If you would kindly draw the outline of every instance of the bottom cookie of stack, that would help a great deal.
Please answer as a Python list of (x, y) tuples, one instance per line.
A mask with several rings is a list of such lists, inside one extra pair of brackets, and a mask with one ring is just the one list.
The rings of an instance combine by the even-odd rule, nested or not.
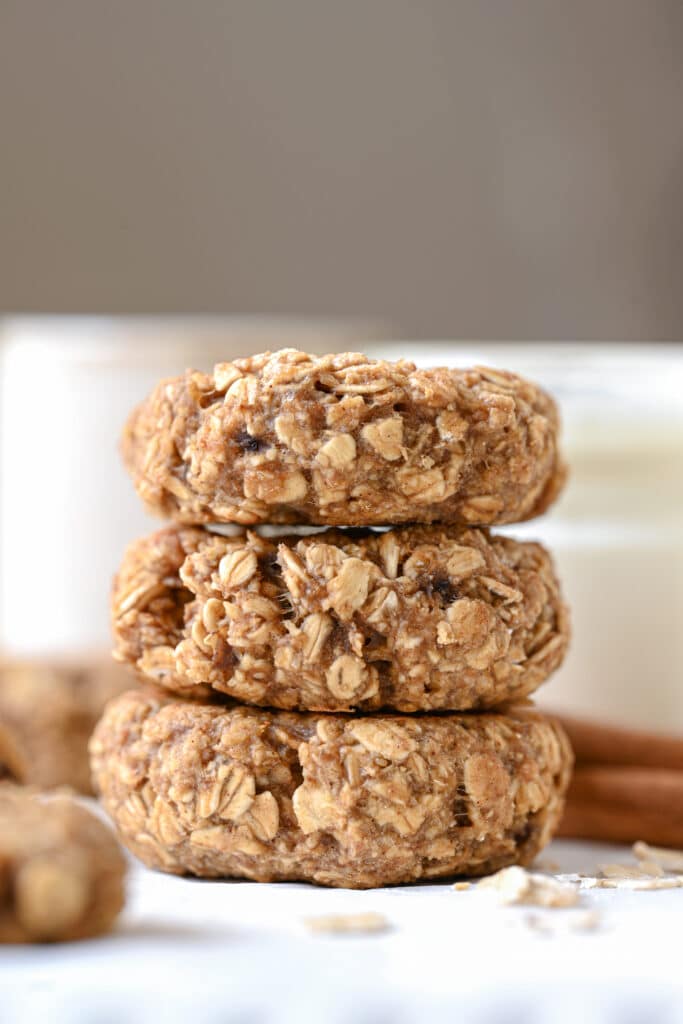
[(460, 874), (483, 875), (513, 863), (528, 864), (551, 838), (561, 815), (573, 758), (568, 741), (557, 723), (525, 708), (479, 714), (345, 716), (271, 711), (234, 705), (207, 706), (135, 690), (110, 703), (91, 741), (93, 779), (124, 843), (148, 865), (171, 873), (213, 877), (243, 877), (261, 881), (302, 880), (333, 886), (364, 888)]

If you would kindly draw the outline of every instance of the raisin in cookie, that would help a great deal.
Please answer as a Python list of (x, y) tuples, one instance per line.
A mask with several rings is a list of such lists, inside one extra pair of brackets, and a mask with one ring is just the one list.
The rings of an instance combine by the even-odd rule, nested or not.
[(111, 703), (91, 740), (93, 778), (124, 843), (146, 864), (171, 873), (215, 877), (244, 877), (259, 881), (302, 880), (333, 886), (364, 888), (458, 874), (486, 874), (512, 863), (528, 864), (549, 840), (560, 819), (572, 761), (569, 744), (559, 725), (527, 709), (477, 715), (405, 716), (333, 716), (202, 705), (134, 691)]
[(48, 797), (20, 787), (5, 785), (0, 787), (0, 943), (63, 941), (91, 937), (109, 930), (123, 905), (125, 864), (124, 857), (110, 829), (91, 813), (68, 797), (55, 795)]
[(488, 707), (525, 696), (537, 688), (561, 662), (568, 642), (568, 617), (548, 553), (540, 545), (491, 535), (484, 529), (413, 526), (383, 532), (329, 530), (309, 536), (265, 537), (249, 530), (228, 538), (199, 528), (170, 527), (130, 545), (112, 592), (115, 656), (133, 665), (141, 678), (187, 696), (205, 697), (220, 692), (242, 701), (270, 707), (337, 711), (385, 707), (407, 712), (439, 709), (460, 710)]
[(154, 514), (191, 524), (211, 522), (370, 525), (408, 522), (478, 524), (506, 523), (528, 519), (544, 511), (561, 489), (565, 471), (558, 450), (558, 414), (553, 400), (536, 386), (504, 370), (417, 369), (411, 362), (379, 362), (358, 354), (312, 356), (290, 349), (216, 365), (211, 375), (188, 371), (184, 376), (162, 382), (130, 418), (123, 436), (123, 457), (145, 504)]

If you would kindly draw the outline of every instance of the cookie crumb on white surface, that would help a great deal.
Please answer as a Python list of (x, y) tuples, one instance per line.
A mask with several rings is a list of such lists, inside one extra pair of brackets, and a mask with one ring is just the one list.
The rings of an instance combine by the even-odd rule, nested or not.
[(642, 861), (637, 865), (612, 863), (599, 865), (600, 875), (604, 878), (631, 879), (641, 879), (651, 877), (663, 877), (664, 871), (660, 865), (652, 861)]
[(378, 933), (387, 931), (390, 927), (389, 921), (384, 915), (374, 912), (346, 914), (332, 914), (306, 918), (304, 923), (311, 932), (322, 934), (349, 934)]
[(610, 889), (625, 889), (635, 891), (649, 891), (674, 889), (683, 887), (683, 876), (655, 878), (657, 877), (640, 877), (599, 878), (595, 880), (595, 888)]
[(543, 875), (527, 872), (523, 867), (513, 866), (504, 869), (478, 882), (477, 889), (492, 890), (497, 893), (499, 903), (506, 905), (519, 904), (557, 908), (575, 906), (579, 901), (579, 895), (576, 887)]
[(667, 871), (683, 872), (683, 850), (669, 849), (660, 847), (652, 846), (642, 841), (637, 841), (632, 848), (633, 855), (640, 861), (655, 862)]
[(568, 933), (594, 931), (600, 926), (601, 919), (599, 914), (596, 910), (568, 909), (562, 914), (543, 914), (533, 913), (526, 916), (525, 923), (531, 930), (550, 935), (563, 935)]

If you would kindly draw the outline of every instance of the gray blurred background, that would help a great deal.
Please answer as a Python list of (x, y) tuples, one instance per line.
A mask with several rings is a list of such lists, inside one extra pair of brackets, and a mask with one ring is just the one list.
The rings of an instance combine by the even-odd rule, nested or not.
[(381, 317), (405, 335), (485, 338), (674, 339), (683, 338), (683, 60), (683, 4), (676, 0), (194, 0), (0, 0), (0, 311), (248, 312)]

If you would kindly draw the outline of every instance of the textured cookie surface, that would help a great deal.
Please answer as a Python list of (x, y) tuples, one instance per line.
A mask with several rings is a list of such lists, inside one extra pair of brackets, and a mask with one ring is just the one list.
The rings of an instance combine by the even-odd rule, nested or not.
[(123, 905), (125, 864), (123, 855), (110, 829), (92, 814), (69, 797), (55, 795), (48, 797), (5, 783), (0, 786), (0, 943), (63, 941), (89, 937), (108, 931)]
[(483, 874), (512, 863), (529, 863), (550, 837), (560, 817), (572, 756), (561, 727), (526, 709), (502, 714), (422, 716), (338, 716), (273, 712), (238, 706), (230, 708), (175, 701), (135, 691), (110, 704), (91, 741), (93, 775), (104, 804), (126, 845), (150, 866), (173, 873), (213, 877), (245, 877), (261, 881), (300, 879), (327, 885), (361, 888), (457, 874)]
[(294, 349), (218, 364), (210, 375), (190, 371), (182, 377), (162, 382), (130, 418), (123, 437), (123, 456), (139, 493), (151, 512), (183, 522), (292, 523), (331, 525), (369, 525), (407, 522), (504, 523), (526, 519), (543, 512), (561, 489), (565, 473), (557, 449), (558, 418), (553, 400), (536, 386), (512, 374), (496, 370), (416, 369), (412, 363), (375, 361), (357, 353), (313, 357)]
[(45, 788), (68, 785), (84, 793), (92, 793), (87, 749), (88, 739), (108, 700), (129, 688), (131, 679), (125, 669), (104, 655), (80, 660), (0, 660), (0, 723), (11, 737), (23, 763), (21, 781)]
[(264, 538), (251, 530), (230, 538), (197, 528), (173, 527), (134, 543), (128, 550), (113, 592), (113, 623), (117, 657), (134, 665), (142, 678), (185, 695), (205, 696), (213, 690), (259, 706), (321, 710), (392, 708), (403, 711), (489, 707), (529, 694), (561, 663), (570, 628), (549, 555), (540, 545), (489, 535), (485, 529), (450, 527), (403, 527), (384, 532), (327, 530), (307, 537)]

